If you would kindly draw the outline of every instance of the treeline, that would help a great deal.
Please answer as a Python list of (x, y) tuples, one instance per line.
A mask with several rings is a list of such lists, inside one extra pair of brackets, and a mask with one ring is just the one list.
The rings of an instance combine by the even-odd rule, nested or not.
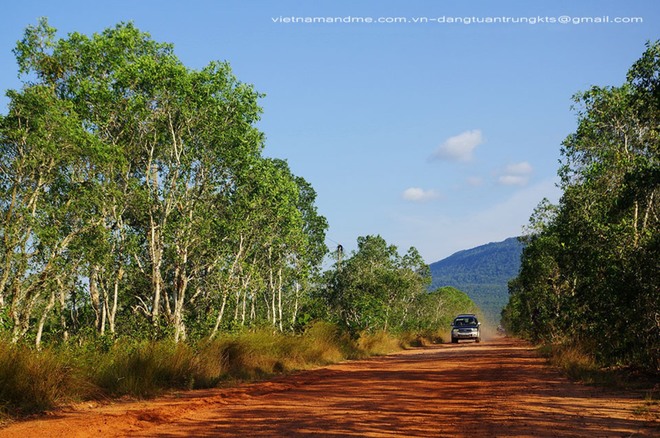
[(418, 251), (412, 246), (403, 257), (394, 245), (388, 245), (381, 236), (358, 237), (358, 248), (347, 261), (338, 261), (335, 268), (324, 273), (324, 280), (319, 291), (323, 306), (328, 312), (326, 318), (341, 325), (351, 333), (377, 330), (399, 332), (406, 331), (439, 335), (448, 330), (452, 318), (457, 313), (477, 310), (473, 302), (462, 291), (449, 287), (439, 288), (432, 292), (426, 292), (431, 280), (429, 265), (425, 264)]
[(9, 91), (9, 113), (0, 119), (0, 326), (15, 342), (29, 338), (38, 345), (45, 336), (58, 341), (83, 331), (105, 334), (147, 332), (179, 341), (190, 334), (212, 336), (226, 326), (269, 323), (281, 330), (295, 324), (302, 296), (325, 254), (326, 219), (316, 212), (314, 189), (302, 178), (292, 174), (285, 161), (263, 157), (264, 135), (255, 128), (260, 112), (257, 91), (234, 78), (227, 63), (212, 63), (200, 70), (187, 69), (174, 54), (172, 46), (156, 42), (129, 23), (89, 37), (74, 32), (64, 39), (55, 39), (55, 30), (44, 21), (28, 29), (14, 51), (24, 83), (22, 89)]
[(403, 257), (379, 236), (360, 237), (356, 253), (343, 256), (329, 272), (320, 272), (328, 250), (324, 242), (328, 223), (315, 206), (316, 193), (309, 183), (291, 172), (285, 161), (263, 157), (264, 136), (255, 126), (260, 114), (259, 92), (234, 78), (227, 63), (212, 63), (200, 70), (187, 69), (174, 54), (172, 45), (158, 43), (129, 23), (90, 36), (74, 33), (60, 39), (44, 19), (30, 27), (14, 49), (24, 87), (9, 92), (8, 114), (0, 116), (0, 335), (14, 343), (51, 344), (126, 336), (138, 339), (202, 340), (245, 327), (268, 327), (280, 332), (301, 331), (313, 320), (332, 321), (355, 335), (364, 331), (446, 329), (449, 308), (442, 304), (461, 302), (459, 311), (472, 302), (457, 300), (455, 292), (425, 293), (430, 280), (427, 266), (413, 247)]
[(561, 167), (559, 172), (563, 194), (557, 206), (543, 201), (532, 216), (519, 276), (510, 283), (510, 300), (502, 315), (508, 328), (533, 340), (578, 347), (605, 366), (632, 366), (658, 371), (660, 365), (660, 216), (660, 41), (648, 44), (642, 57), (629, 70), (626, 81), (621, 87), (595, 87), (574, 97), (578, 110), (578, 129), (563, 142)]

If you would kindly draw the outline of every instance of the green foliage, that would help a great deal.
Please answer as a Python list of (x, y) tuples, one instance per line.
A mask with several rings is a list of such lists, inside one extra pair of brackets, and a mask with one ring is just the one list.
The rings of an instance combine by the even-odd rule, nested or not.
[(381, 330), (385, 331), (401, 329), (409, 318), (411, 308), (417, 296), (424, 293), (430, 279), (428, 268), (415, 248), (411, 248), (403, 257), (399, 255), (395, 246), (387, 244), (381, 236), (358, 237), (358, 250), (348, 259), (326, 274), (327, 280), (323, 294), (333, 317), (353, 333)]
[(480, 310), (471, 298), (464, 292), (450, 286), (445, 286), (428, 293), (419, 296), (415, 306), (416, 316), (407, 328), (419, 330), (430, 330), (439, 333), (445, 333), (457, 314), (466, 313), (480, 313)]
[(24, 83), (22, 89), (6, 93), (10, 99), (8, 114), (0, 117), (0, 316), (0, 327), (9, 332), (12, 342), (31, 339), (38, 347), (43, 341), (66, 341), (72, 337), (115, 336), (129, 335), (147, 339), (216, 336), (223, 328), (253, 326), (267, 322), (281, 331), (297, 326), (298, 309), (305, 303), (326, 250), (324, 242), (327, 223), (314, 206), (316, 193), (308, 182), (292, 173), (285, 161), (263, 157), (264, 135), (254, 126), (260, 117), (259, 92), (235, 78), (228, 63), (212, 62), (200, 70), (189, 69), (177, 58), (171, 45), (157, 42), (128, 22), (90, 36), (74, 33), (60, 39), (44, 18), (37, 25), (28, 27), (14, 51)]
[(455, 315), (466, 312), (478, 312), (475, 303), (464, 293), (452, 287), (445, 287), (429, 292), (430, 274), (429, 269), (415, 248), (411, 248), (404, 256), (399, 255), (395, 246), (388, 245), (381, 236), (358, 237), (358, 249), (346, 260), (337, 263), (334, 270), (326, 271), (324, 287), (319, 291), (317, 304), (325, 301), (328, 313), (325, 317), (336, 321), (356, 337), (381, 334), (386, 337), (392, 332), (399, 338), (400, 346), (421, 345), (426, 342), (441, 341)]
[(510, 285), (511, 298), (503, 316), (509, 328), (534, 340), (577, 346), (601, 365), (624, 365), (656, 371), (660, 368), (660, 295), (657, 290), (660, 283), (660, 208), (658, 202), (660, 195), (660, 108), (658, 96), (660, 85), (660, 42), (650, 43), (641, 59), (630, 69), (626, 83), (620, 87), (595, 87), (574, 97), (578, 108), (578, 129), (563, 142), (562, 154), (564, 159), (559, 172), (564, 193), (558, 206), (540, 205), (523, 255), (520, 275)]

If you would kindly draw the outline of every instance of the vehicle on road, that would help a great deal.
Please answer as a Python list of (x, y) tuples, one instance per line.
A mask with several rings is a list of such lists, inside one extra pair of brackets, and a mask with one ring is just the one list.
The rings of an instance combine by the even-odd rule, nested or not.
[(451, 338), (452, 343), (458, 343), (459, 340), (463, 339), (474, 340), (477, 342), (481, 342), (481, 335), (480, 326), (481, 324), (475, 314), (461, 314), (455, 317), (452, 323)]

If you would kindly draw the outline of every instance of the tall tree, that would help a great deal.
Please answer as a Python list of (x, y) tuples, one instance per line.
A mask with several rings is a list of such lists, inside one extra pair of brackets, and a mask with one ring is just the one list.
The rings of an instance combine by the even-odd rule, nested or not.
[[(256, 289), (268, 292), (267, 314), (275, 325), (283, 329), (285, 295), (298, 274), (293, 267), (295, 259), (305, 265), (320, 263), (325, 221), (315, 213), (313, 190), (292, 174), (284, 161), (262, 158), (264, 136), (254, 126), (260, 115), (257, 91), (234, 78), (227, 63), (213, 62), (201, 70), (190, 70), (175, 56), (171, 45), (158, 43), (129, 23), (90, 36), (74, 33), (57, 40), (55, 30), (44, 20), (28, 28), (15, 51), (25, 85), (22, 90), (9, 92), (11, 111), (0, 119), (1, 167), (0, 184), (1, 228), (0, 317), (10, 321), (15, 341), (37, 326), (38, 343), (53, 311), (59, 310), (62, 335), (68, 334), (66, 311), (81, 305), (93, 313), (93, 326), (101, 333), (117, 331), (117, 314), (148, 319), (156, 334), (171, 333), (175, 341), (186, 339), (189, 321), (194, 321), (196, 330), (210, 329), (208, 315), (217, 309), (216, 331), (231, 291), (246, 305), (249, 290), (256, 320)], [(268, 288), (253, 288), (252, 278)], [(76, 295), (82, 287), (87, 297)]]
[(326, 299), (341, 323), (353, 332), (365, 330), (387, 330), (394, 327), (399, 328), (404, 325), (416, 296), (426, 293), (426, 288), (430, 283), (430, 270), (424, 263), (416, 249), (411, 248), (405, 256), (400, 256), (395, 246), (387, 244), (381, 236), (358, 237), (358, 248), (340, 269), (330, 272), (326, 294)]
[(656, 370), (660, 364), (660, 296), (658, 292), (660, 265), (659, 225), (660, 167), (660, 127), (658, 89), (660, 85), (660, 42), (649, 44), (646, 51), (630, 70), (626, 82), (620, 87), (595, 87), (574, 97), (578, 108), (578, 129), (564, 141), (562, 150), (563, 162), (559, 172), (564, 192), (556, 211), (544, 227), (531, 235), (529, 245), (523, 254), (521, 274), (511, 285), (512, 297), (506, 314), (510, 322), (533, 338), (577, 343), (605, 363), (643, 364)]

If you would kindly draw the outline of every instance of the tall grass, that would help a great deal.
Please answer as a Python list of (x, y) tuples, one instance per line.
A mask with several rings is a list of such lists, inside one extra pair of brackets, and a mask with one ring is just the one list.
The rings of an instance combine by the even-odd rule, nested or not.
[(72, 361), (70, 357), (53, 349), (38, 351), (10, 344), (0, 343), (0, 413), (19, 414), (28, 414), (48, 410), (62, 403), (70, 401), (79, 396), (88, 397), (95, 393), (94, 387), (85, 377)]
[(442, 329), (430, 330), (414, 331), (410, 331), (404, 332), (398, 335), (399, 345), (401, 348), (418, 347), (422, 347), (443, 342)]
[(650, 372), (642, 367), (618, 366), (611, 366), (605, 367), (592, 355), (588, 353), (589, 349), (581, 347), (579, 343), (569, 344), (549, 344), (539, 347), (540, 354), (547, 358), (550, 364), (556, 367), (569, 378), (586, 384), (631, 390), (647, 390), (656, 391), (659, 373)]
[(371, 333), (365, 333), (361, 335), (357, 342), (358, 347), (361, 352), (366, 355), (382, 355), (387, 354), (402, 348), (402, 343), (401, 339), (387, 332), (381, 331)]
[(570, 345), (554, 345), (545, 348), (545, 355), (548, 357), (551, 364), (561, 369), (570, 379), (582, 381), (586, 383), (593, 383), (593, 379), (600, 369), (595, 359), (576, 346)]
[(106, 394), (113, 396), (129, 395), (142, 398), (155, 396), (165, 389), (192, 389), (195, 385), (195, 379), (199, 377), (199, 371), (195, 353), (191, 347), (184, 344), (175, 344), (168, 342), (145, 341), (137, 343), (129, 341), (121, 341), (116, 344), (106, 353), (96, 357), (92, 363), (87, 360), (82, 364), (90, 381), (101, 389)]
[(331, 323), (319, 322), (312, 325), (302, 335), (286, 335), (266, 329), (229, 335), (192, 344), (152, 341), (119, 340), (109, 345), (66, 346), (38, 351), (27, 347), (0, 343), (0, 414), (19, 415), (48, 410), (63, 404), (86, 399), (128, 396), (140, 398), (153, 397), (165, 391), (214, 387), (225, 382), (259, 379), (285, 372), (309, 368), (341, 361), (388, 353), (421, 342), (418, 335), (396, 337), (384, 332), (363, 335), (355, 340)]

